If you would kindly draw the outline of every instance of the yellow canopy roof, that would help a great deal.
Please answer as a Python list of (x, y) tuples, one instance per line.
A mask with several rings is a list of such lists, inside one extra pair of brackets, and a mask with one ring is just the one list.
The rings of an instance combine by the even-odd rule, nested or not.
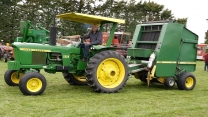
[(125, 20), (112, 18), (105, 17), (101, 16), (92, 15), (77, 13), (72, 12), (68, 13), (56, 15), (56, 17), (61, 19), (73, 21), (78, 22), (90, 24), (100, 24), (102, 20), (103, 21), (108, 21), (113, 22), (120, 23), (124, 24), (125, 22)]

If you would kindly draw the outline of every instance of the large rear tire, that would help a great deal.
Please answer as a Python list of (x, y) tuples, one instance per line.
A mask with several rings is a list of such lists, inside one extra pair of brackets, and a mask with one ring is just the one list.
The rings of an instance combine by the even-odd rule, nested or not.
[(113, 51), (103, 51), (99, 53), (98, 53), (92, 57), (89, 61), (87, 65), (86, 71), (86, 75), (87, 83), (91, 88), (93, 90), (96, 92), (108, 93), (112, 93), (117, 92), (122, 89), (125, 85), (128, 79), (128, 67), (127, 62), (126, 62), (124, 57), (118, 53)]
[(86, 85), (87, 84), (86, 81), (86, 77), (84, 76), (78, 76), (74, 74), (68, 73), (63, 73), (64, 79), (71, 85)]
[(188, 72), (185, 72), (180, 75), (179, 76), (177, 80), (177, 83), (178, 89), (183, 90), (190, 90), (194, 89), (196, 83), (196, 79), (194, 75), (193, 74)]
[(25, 74), (20, 80), (19, 84), (19, 88), (21, 92), (25, 95), (39, 95), (43, 93), (45, 89), (47, 84), (46, 85), (46, 81), (45, 77), (41, 74), (36, 72), (32, 72)]
[(18, 71), (14, 70), (7, 70), (4, 75), (4, 79), (6, 83), (10, 86), (18, 86), (20, 80), (24, 74), (23, 73), (19, 73), (18, 75)]

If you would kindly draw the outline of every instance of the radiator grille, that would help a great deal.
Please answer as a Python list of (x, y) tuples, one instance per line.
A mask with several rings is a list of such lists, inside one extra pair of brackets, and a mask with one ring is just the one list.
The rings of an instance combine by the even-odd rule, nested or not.
[(46, 64), (46, 53), (44, 52), (32, 52), (32, 64)]

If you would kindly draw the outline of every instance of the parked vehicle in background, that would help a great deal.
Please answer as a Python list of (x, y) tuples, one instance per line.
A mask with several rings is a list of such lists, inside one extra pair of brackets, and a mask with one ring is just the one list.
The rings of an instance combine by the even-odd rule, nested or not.
[(207, 48), (208, 50), (207, 45), (208, 44), (198, 44), (197, 51), (197, 60), (204, 60), (204, 56), (206, 53)]
[(3, 41), (4, 40), (1, 40), (0, 45), (0, 60), (2, 58), (4, 62), (7, 62), (10, 58), (10, 60), (14, 60), (13, 53), (13, 49), (10, 45), (9, 47), (9, 43), (8, 43), (5, 45)]

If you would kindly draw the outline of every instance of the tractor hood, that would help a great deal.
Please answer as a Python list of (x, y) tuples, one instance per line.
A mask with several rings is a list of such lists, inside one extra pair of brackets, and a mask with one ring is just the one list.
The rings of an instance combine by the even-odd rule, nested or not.
[(72, 49), (77, 49), (74, 45), (62, 46), (52, 46), (48, 44), (44, 44), (32, 43), (15, 43), (11, 45), (13, 46), (12, 47), (21, 51), (30, 51), (45, 52), (61, 52), (66, 51), (66, 52)]
[[(19, 63), (20, 64), (30, 65), (37, 64), (42, 64), (44, 65), (48, 56), (53, 56), (55, 53), (58, 56), (64, 56), (63, 60), (64, 59), (68, 59), (65, 57), (69, 57), (72, 54), (79, 54), (80, 52), (80, 48), (76, 47), (74, 46), (76, 45), (60, 46), (52, 46), (48, 44), (29, 43), (13, 43), (12, 46), (14, 50), (14, 57), (15, 61)], [(50, 59), (49, 57), (48, 59)], [(57, 60), (57, 57), (56, 58)]]

